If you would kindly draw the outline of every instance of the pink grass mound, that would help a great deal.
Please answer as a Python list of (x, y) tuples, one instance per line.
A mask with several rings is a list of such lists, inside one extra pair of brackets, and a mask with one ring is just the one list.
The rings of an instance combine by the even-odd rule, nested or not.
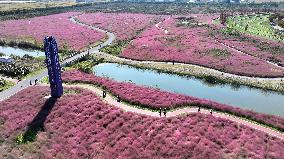
[(25, 145), (17, 145), (14, 140), (19, 133), (24, 133), (27, 126), (40, 111), (47, 99), (42, 98), (50, 92), (47, 87), (34, 86), (23, 90), (4, 102), (0, 102), (0, 111), (1, 127), (0, 131), (1, 145), (0, 155), (18, 158), (124, 158), (214, 158), (281, 158), (284, 154), (284, 142), (279, 139), (266, 135), (266, 134), (250, 128), (230, 121), (217, 118), (209, 115), (195, 114), (184, 116), (168, 118), (157, 118), (126, 112), (110, 106), (100, 100), (96, 95), (89, 91), (80, 89), (76, 94), (71, 94), (65, 95), (56, 101), (50, 113), (45, 113), (44, 131), (38, 134), (36, 140), (32, 143)]
[(281, 68), (267, 62), (264, 59), (241, 53), (233, 49), (227, 47), (221, 44), (212, 37), (210, 37), (208, 28), (203, 26), (187, 27), (177, 27), (177, 17), (170, 17), (158, 25), (149, 28), (141, 34), (128, 45), (119, 56), (121, 57), (138, 60), (161, 61), (172, 61), (203, 66), (234, 74), (249, 76), (270, 77), (280, 77), (284, 76), (284, 68)]
[(99, 27), (105, 29), (106, 29), (112, 32), (116, 35), (118, 40), (125, 40), (132, 39), (140, 30), (145, 28), (152, 23), (154, 23), (160, 16), (155, 15), (139, 14), (119, 13), (105, 13), (97, 12), (99, 13), (84, 14), (78, 17), (79, 20), (88, 24)]
[(75, 50), (77, 51), (93, 43), (95, 43), (103, 39), (105, 36), (104, 34), (76, 24), (70, 21), (69, 17), (80, 14), (76, 12), (68, 12), (70, 13), (65, 13), (45, 16), (32, 18), (28, 19), (18, 20), (11, 20), (0, 22), (0, 37), (4, 39), (13, 39), (26, 40), (38, 43), (38, 44), (42, 44), (43, 38), (46, 36), (54, 36), (58, 41), (60, 47), (63, 48), (63, 44), (69, 47), (69, 49)]
[(191, 105), (196, 106), (200, 106), (208, 108), (213, 108), (220, 111), (226, 112), (247, 118), (269, 125), (284, 131), (284, 118), (277, 116), (258, 113), (249, 110), (245, 110), (235, 107), (203, 99), (193, 97), (174, 93), (167, 92), (152, 88), (139, 86), (131, 83), (121, 82), (117, 82), (108, 78), (98, 77), (94, 75), (81, 72), (77, 70), (72, 70), (63, 73), (62, 76), (63, 81), (67, 82), (71, 82), (88, 83), (104, 87), (114, 94), (120, 96), (120, 98), (132, 104), (136, 105), (140, 105), (143, 107), (154, 109), (165, 108), (171, 109)]

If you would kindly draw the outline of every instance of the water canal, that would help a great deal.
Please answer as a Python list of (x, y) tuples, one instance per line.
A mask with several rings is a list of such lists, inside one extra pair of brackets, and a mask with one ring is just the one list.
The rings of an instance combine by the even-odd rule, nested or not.
[(161, 89), (169, 92), (173, 92), (187, 95), (195, 97), (207, 99), (226, 104), (263, 113), (270, 114), (278, 115), (284, 117), (284, 95), (274, 92), (269, 92), (259, 89), (242, 86), (237, 88), (230, 85), (218, 84), (213, 85), (196, 78), (186, 77), (175, 75), (163, 73), (158, 73), (157, 71), (140, 69), (123, 65), (112, 63), (104, 63), (98, 65), (93, 68), (94, 73), (98, 76), (108, 77), (117, 81), (130, 81), (138, 85), (144, 86), (148, 86)]

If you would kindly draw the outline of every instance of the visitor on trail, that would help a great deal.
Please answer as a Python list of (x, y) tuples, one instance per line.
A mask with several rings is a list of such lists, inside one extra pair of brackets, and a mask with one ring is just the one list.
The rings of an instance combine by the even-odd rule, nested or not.
[(174, 66), (174, 61), (172, 62), (173, 64)]
[(212, 116), (213, 111), (214, 110), (210, 109), (210, 113)]
[(30, 81), (30, 85), (32, 85), (31, 79)]
[(199, 105), (198, 112), (200, 112), (200, 107)]
[(163, 112), (165, 117), (166, 117), (166, 109), (165, 107)]
[(107, 97), (106, 96), (106, 92), (107, 91), (103, 90), (103, 98)]
[(120, 98), (118, 94), (117, 97), (117, 102), (120, 102)]
[(39, 79), (35, 79), (35, 86), (37, 84), (38, 80)]
[(159, 112), (160, 118), (162, 114), (162, 107), (161, 109), (160, 107)]

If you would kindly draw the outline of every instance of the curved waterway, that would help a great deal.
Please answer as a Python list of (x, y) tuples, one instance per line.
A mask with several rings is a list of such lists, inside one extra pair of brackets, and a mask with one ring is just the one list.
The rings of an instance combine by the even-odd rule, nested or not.
[(249, 109), (258, 112), (277, 115), (284, 117), (284, 95), (274, 92), (269, 92), (259, 89), (242, 86), (237, 88), (230, 85), (218, 84), (213, 85), (205, 82), (203, 80), (175, 75), (163, 73), (158, 73), (157, 71), (149, 70), (139, 69), (125, 65), (123, 65), (112, 63), (104, 63), (98, 65), (93, 68), (94, 73), (98, 76), (108, 77), (117, 81), (121, 82), (125, 81), (129, 82), (130, 81), (138, 85), (147, 86), (158, 88), (165, 91), (178, 93), (200, 98), (208, 99), (214, 101), (246, 109)]
[(36, 57), (45, 56), (45, 53), (41, 51), (37, 50), (26, 50), (18, 48), (8, 47), (4, 46), (0, 46), (0, 52), (5, 54), (6, 56), (10, 56), (11, 54), (16, 55), (21, 57), (25, 55), (26, 54), (27, 54), (31, 56)]

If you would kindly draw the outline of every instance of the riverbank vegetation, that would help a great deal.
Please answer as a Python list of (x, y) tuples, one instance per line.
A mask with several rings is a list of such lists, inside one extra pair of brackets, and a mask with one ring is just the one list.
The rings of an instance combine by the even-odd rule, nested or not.
[(0, 74), (5, 75), (3, 76), (11, 77), (16, 79), (20, 79), (33, 72), (41, 69), (45, 67), (44, 60), (44, 58), (42, 57), (34, 57), (27, 55), (25, 55), (22, 57), (14, 55), (9, 56), (14, 59), (14, 62), (12, 63), (8, 63), (0, 62)]
[(4, 91), (5, 90), (10, 88), (11, 87), (15, 85), (16, 84), (10, 81), (6, 80), (5, 80), (2, 78), (0, 78), (0, 92)]
[(125, 65), (129, 65), (137, 68), (155, 70), (159, 72), (167, 73), (172, 74), (176, 74), (182, 76), (188, 76), (204, 80), (210, 82), (210, 84), (214, 83), (223, 84), (229, 84), (235, 87), (239, 87), (243, 85), (251, 87), (260, 88), (264, 90), (270, 90), (282, 93), (284, 92), (284, 87), (283, 83), (284, 79), (276, 79), (256, 78), (241, 76), (229, 74), (208, 68), (203, 67), (194, 65), (178, 63), (171, 63), (173, 62), (167, 63), (163, 63), (147, 61), (148, 62), (126, 59), (101, 52), (94, 55), (93, 56), (94, 59), (104, 59), (105, 62), (116, 63)]
[(101, 49), (100, 50), (100, 51), (116, 56), (118, 56), (122, 51), (129, 43), (129, 41), (125, 41), (119, 40), (118, 41), (113, 44), (112, 44)]

